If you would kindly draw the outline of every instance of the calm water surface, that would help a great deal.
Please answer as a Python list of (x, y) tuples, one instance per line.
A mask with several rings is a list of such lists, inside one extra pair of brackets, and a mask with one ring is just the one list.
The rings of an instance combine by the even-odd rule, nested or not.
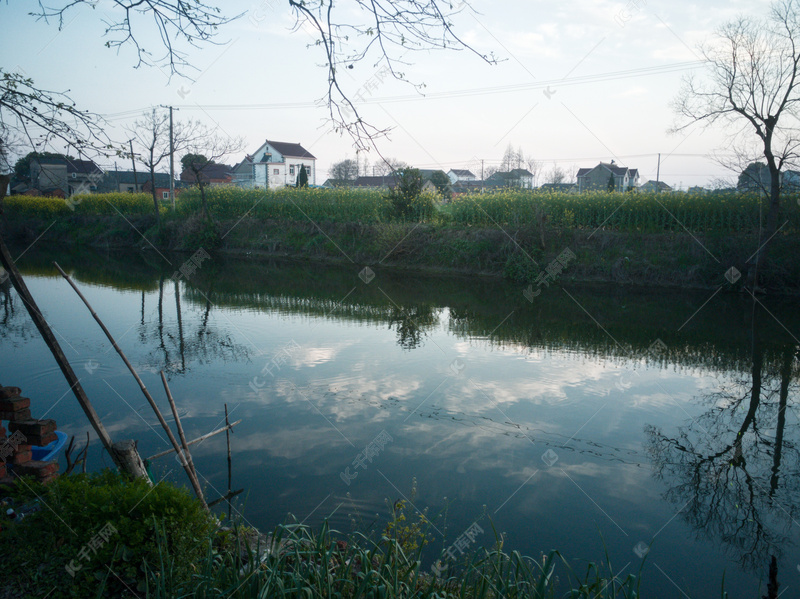
[[(765, 595), (771, 564), (785, 597), (800, 596), (798, 414), (800, 313), (794, 300), (772, 298), (754, 306), (752, 298), (713, 292), (628, 291), (619, 288), (551, 287), (529, 303), (519, 287), (492, 280), (397, 275), (376, 268), (374, 280), (359, 278), (361, 266), (339, 267), (214, 258), (178, 284), (168, 278), (188, 257), (113, 253), (65, 253), (36, 248), (18, 264), (113, 439), (136, 438), (143, 457), (168, 448), (168, 441), (134, 382), (82, 303), (50, 264), (54, 258), (69, 271), (168, 413), (157, 371), (165, 369), (190, 439), (223, 425), (225, 402), (232, 420), (242, 419), (233, 436), (232, 488), (245, 488), (231, 509), (253, 525), (266, 530), (292, 516), (314, 526), (327, 519), (340, 531), (381, 529), (392, 502), (405, 498), (435, 523), (433, 551), (489, 548), (502, 533), (506, 547), (535, 557), (557, 547), (578, 571), (607, 552), (622, 577), (643, 567), (644, 588), (657, 597), (716, 597), (724, 573), (732, 598)], [(14, 291), (0, 287), (0, 384), (22, 386), (36, 416), (56, 419), (61, 430), (82, 438), (90, 427)], [(229, 489), (224, 434), (196, 446), (192, 454), (210, 500)], [(153, 462), (153, 475), (185, 485), (184, 474), (172, 456)], [(89, 469), (111, 465), (96, 438), (92, 440)], [(476, 521), (483, 533), (463, 535)]]

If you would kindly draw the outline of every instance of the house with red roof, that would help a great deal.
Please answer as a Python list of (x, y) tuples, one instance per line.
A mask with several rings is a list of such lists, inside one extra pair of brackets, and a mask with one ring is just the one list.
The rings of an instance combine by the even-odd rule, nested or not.
[(243, 161), (236, 165), (233, 170), (233, 183), (240, 187), (252, 189), (257, 188), (276, 188), (295, 185), (301, 168), (305, 166), (309, 185), (316, 185), (316, 158), (299, 143), (294, 143), (266, 140), (264, 144), (252, 154), (248, 154)]

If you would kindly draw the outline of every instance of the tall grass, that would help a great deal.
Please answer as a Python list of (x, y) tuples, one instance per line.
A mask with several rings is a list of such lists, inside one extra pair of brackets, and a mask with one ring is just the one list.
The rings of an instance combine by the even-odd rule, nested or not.
[[(273, 190), (248, 190), (226, 186), (206, 188), (205, 192), (210, 212), (217, 218), (240, 218), (245, 214), (251, 217), (267, 219), (302, 220), (312, 220), (316, 222), (350, 222), (373, 223), (391, 220), (391, 205), (383, 191), (352, 189), (284, 188)], [(188, 215), (201, 211), (201, 201), (199, 189), (190, 189), (181, 193), (177, 201), (177, 211), (179, 215)]]
[[(516, 190), (481, 194), (467, 194), (439, 207), (427, 220), (438, 224), (456, 226), (573, 228), (594, 230), (599, 227), (614, 231), (751, 233), (763, 227), (766, 217), (766, 200), (753, 194), (621, 193), (597, 192), (578, 194)], [(244, 217), (282, 220), (373, 224), (403, 220), (396, 212), (385, 191), (352, 189), (308, 189), (247, 190), (228, 186), (207, 188), (206, 194), (211, 214), (218, 219), (238, 219)], [(78, 214), (123, 215), (127, 216), (151, 214), (153, 209), (151, 195), (114, 193), (84, 196), (68, 199), (20, 196), (11, 196), (5, 200), (8, 215), (49, 219)], [(177, 199), (175, 214), (168, 205), (162, 203), (161, 212), (181, 219), (201, 211), (201, 201), (199, 189), (184, 190)], [(787, 195), (782, 200), (779, 221), (782, 233), (800, 233), (800, 208), (797, 195)]]
[(147, 596), (157, 599), (195, 598), (255, 599), (265, 597), (302, 597), (306, 599), (337, 597), (352, 599), (489, 599), (512, 598), (538, 599), (567, 596), (575, 598), (610, 599), (639, 598), (639, 576), (629, 575), (624, 579), (616, 579), (610, 562), (600, 565), (590, 564), (582, 575), (576, 574), (558, 552), (552, 551), (537, 561), (515, 552), (505, 553), (499, 538), (495, 547), (477, 552), (465, 559), (464, 563), (438, 576), (422, 565), (421, 548), (411, 553), (396, 536), (384, 534), (376, 543), (361, 535), (352, 535), (346, 541), (324, 524), (319, 534), (303, 525), (278, 526), (265, 546), (248, 547), (243, 560), (238, 549), (246, 542), (237, 530), (232, 552), (209, 544), (205, 559), (195, 565), (195, 575), (190, 583), (176, 583), (171, 571), (179, 565), (161, 542), (161, 562), (149, 570)]
[[(553, 192), (504, 191), (490, 194), (470, 194), (456, 198), (448, 208), (453, 223), (484, 226), (515, 226), (538, 225), (543, 219), (549, 226), (594, 229), (602, 226), (608, 230), (635, 231), (749, 232), (757, 230), (766, 217), (766, 201), (753, 194), (718, 194), (696, 195), (684, 193), (622, 193), (594, 192), (579, 194), (568, 194)], [(800, 210), (796, 196), (783, 197), (781, 223), (788, 221), (783, 231), (800, 231)]]

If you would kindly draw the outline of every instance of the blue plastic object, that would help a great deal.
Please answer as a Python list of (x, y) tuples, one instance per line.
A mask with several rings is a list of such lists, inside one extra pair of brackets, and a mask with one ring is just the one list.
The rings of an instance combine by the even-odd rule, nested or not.
[(44, 446), (32, 446), (32, 460), (47, 461), (57, 458), (58, 454), (65, 445), (67, 441), (67, 435), (60, 431), (56, 430), (57, 439)]

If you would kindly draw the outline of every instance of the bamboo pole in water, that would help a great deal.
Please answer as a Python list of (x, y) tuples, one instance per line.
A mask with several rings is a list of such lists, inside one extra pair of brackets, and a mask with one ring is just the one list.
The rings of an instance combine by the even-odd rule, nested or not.
[(183, 429), (177, 409), (165, 376), (163, 370), (160, 372), (163, 385), (173, 414), (183, 450), (183, 456), (188, 468), (186, 469), (196, 493), (206, 509), (208, 509), (196, 472), (191, 454), (188, 447)]
[[(86, 306), (109, 340), (139, 385), (141, 390), (157, 417), (162, 427), (165, 431), (176, 452), (181, 453), (180, 447), (171, 430), (168, 426), (160, 410), (135, 369), (128, 359), (98, 315), (71, 279), (55, 261), (55, 266), (63, 277), (64, 277)], [(188, 465), (184, 459), (182, 465), (186, 471), (194, 487), (195, 492), (205, 508), (208, 509), (202, 495), (202, 491), (196, 483), (195, 479), (191, 475)]]
[[(188, 441), (186, 444), (190, 446), (203, 441), (209, 438), (233, 428), (235, 426), (242, 422), (242, 420), (237, 420), (229, 425), (203, 435), (195, 439)], [(168, 449), (147, 458), (148, 461), (152, 461), (170, 454), (174, 452), (174, 449)]]

